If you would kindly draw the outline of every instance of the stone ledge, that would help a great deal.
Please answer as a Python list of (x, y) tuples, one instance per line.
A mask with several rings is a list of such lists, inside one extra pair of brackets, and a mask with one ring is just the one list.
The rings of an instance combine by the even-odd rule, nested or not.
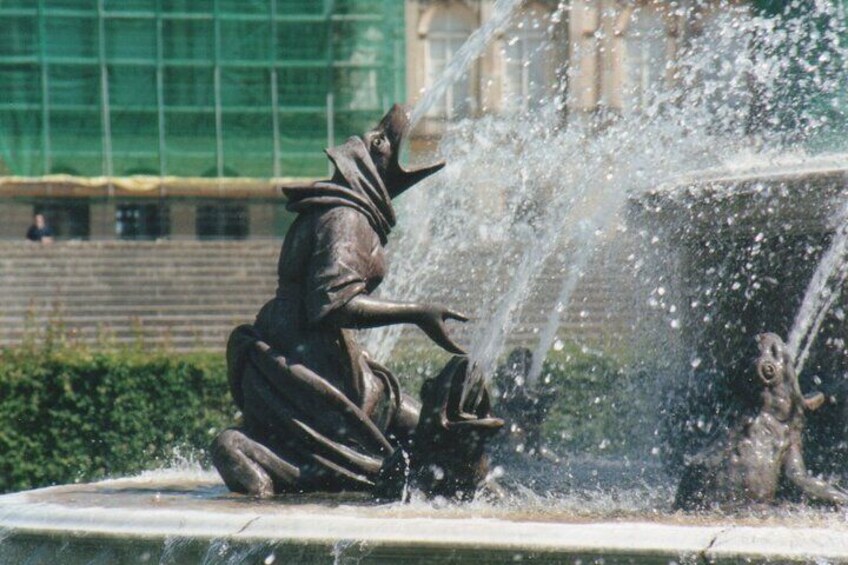
[(147, 544), (154, 551), (173, 551), (173, 541), (209, 548), (224, 541), (245, 548), (313, 548), (318, 558), (353, 544), (367, 548), (373, 560), (381, 555), (452, 556), (540, 556), (546, 559), (604, 558), (609, 561), (630, 560), (653, 562), (657, 560), (778, 562), (809, 562), (815, 559), (848, 563), (848, 527), (772, 526), (733, 525), (726, 520), (713, 524), (700, 520), (684, 523), (676, 516), (629, 521), (588, 521), (584, 518), (543, 517), (537, 521), (523, 513), (507, 511), (497, 517), (476, 517), (473, 508), (440, 510), (430, 507), (394, 505), (338, 504), (338, 500), (305, 503), (253, 501), (229, 495), (213, 483), (174, 487), (172, 483), (111, 481), (89, 485), (74, 485), (0, 496), (0, 559), (21, 555), (22, 547), (39, 547), (42, 552), (52, 542), (58, 548), (81, 547)]

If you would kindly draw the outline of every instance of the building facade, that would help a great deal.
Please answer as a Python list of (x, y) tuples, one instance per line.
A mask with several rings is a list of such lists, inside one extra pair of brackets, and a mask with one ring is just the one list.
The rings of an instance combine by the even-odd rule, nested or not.
[[(681, 8), (679, 3), (656, 0), (625, 2), (614, 0), (575, 0), (571, 2), (541, 1), (525, 1), (519, 13), (496, 37), (467, 75), (451, 87), (444, 98), (432, 107), (426, 116), (430, 124), (424, 132), (439, 133), (438, 122), (488, 113), (504, 113), (532, 109), (553, 100), (559, 101), (563, 116), (608, 111), (624, 114), (644, 109), (660, 83), (670, 86), (678, 78), (677, 55), (692, 38), (716, 33), (735, 19), (746, 17), (751, 12), (749, 3), (718, 0), (701, 2), (696, 9)], [(472, 33), (491, 17), (495, 6), (494, 0), (454, 0), (432, 1), (407, 2), (406, 24), (407, 62), (407, 90), (413, 100), (425, 92), (441, 73), (449, 59)], [(716, 54), (730, 59), (742, 45), (715, 45), (727, 52)]]
[[(367, 126), (393, 101), (405, 99), (403, 3), (392, 0), (11, 0), (0, 3), (0, 167), (5, 237), (18, 237), (34, 211), (45, 211), (61, 238), (235, 237), (280, 235), (286, 224), (279, 197), (270, 190), (247, 190), (234, 179), (308, 178), (325, 175), (329, 167), (322, 149)], [(256, 207), (274, 209), (261, 214)]]
[[(417, 101), (440, 77), (454, 54), (495, 11), (495, 0), (25, 0), (0, 2), (0, 161), (3, 237), (16, 237), (35, 209), (48, 213), (62, 237), (94, 238), (223, 237), (280, 236), (289, 221), (273, 185), (283, 179), (322, 177), (329, 170), (323, 149), (369, 127), (393, 101)], [(679, 2), (598, 0), (527, 0), (468, 70), (430, 108), (414, 134), (413, 152), (432, 144), (451, 121), (494, 113), (521, 112), (552, 104), (563, 122), (599, 112), (626, 114), (646, 109), (658, 84), (670, 85), (681, 78), (677, 55), (692, 38), (710, 36), (748, 13), (753, 4), (720, 0), (698, 2), (695, 9), (682, 9)], [(731, 60), (744, 45), (715, 41), (717, 60)]]
[(4, 92), (0, 106), (4, 142), (0, 146), (1, 174), (33, 177), (61, 173), (84, 177), (146, 175), (189, 177), (298, 177), (324, 174), (327, 165), (319, 152), (340, 133), (362, 127), (391, 100), (404, 99), (403, 4), (387, 0), (15, 0), (0, 2), (0, 79)]

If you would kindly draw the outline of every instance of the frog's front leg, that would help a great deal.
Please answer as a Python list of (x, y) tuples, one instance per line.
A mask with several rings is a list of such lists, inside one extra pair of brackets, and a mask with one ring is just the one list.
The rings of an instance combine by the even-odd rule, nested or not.
[(786, 478), (801, 491), (804, 496), (813, 501), (836, 505), (848, 505), (848, 494), (844, 490), (821, 479), (809, 475), (804, 463), (800, 442), (800, 437), (795, 438), (786, 455), (783, 468)]

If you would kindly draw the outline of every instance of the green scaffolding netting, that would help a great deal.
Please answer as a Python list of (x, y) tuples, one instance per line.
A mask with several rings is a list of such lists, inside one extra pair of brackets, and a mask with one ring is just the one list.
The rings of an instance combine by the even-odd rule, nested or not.
[(392, 102), (404, 100), (404, 2), (387, 0), (3, 0), (0, 9), (0, 174), (35, 176), (61, 172), (84, 176), (145, 174), (255, 177), (324, 175), (328, 170), (321, 149), (371, 125)]

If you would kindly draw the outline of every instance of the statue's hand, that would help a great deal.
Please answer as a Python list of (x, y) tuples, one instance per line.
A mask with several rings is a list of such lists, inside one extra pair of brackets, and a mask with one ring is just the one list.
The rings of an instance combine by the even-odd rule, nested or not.
[(445, 321), (449, 319), (465, 322), (470, 319), (466, 316), (450, 309), (441, 306), (431, 305), (424, 305), (417, 317), (416, 323), (422, 330), (429, 337), (437, 344), (449, 352), (462, 355), (466, 353), (464, 349), (454, 342), (448, 334)]

